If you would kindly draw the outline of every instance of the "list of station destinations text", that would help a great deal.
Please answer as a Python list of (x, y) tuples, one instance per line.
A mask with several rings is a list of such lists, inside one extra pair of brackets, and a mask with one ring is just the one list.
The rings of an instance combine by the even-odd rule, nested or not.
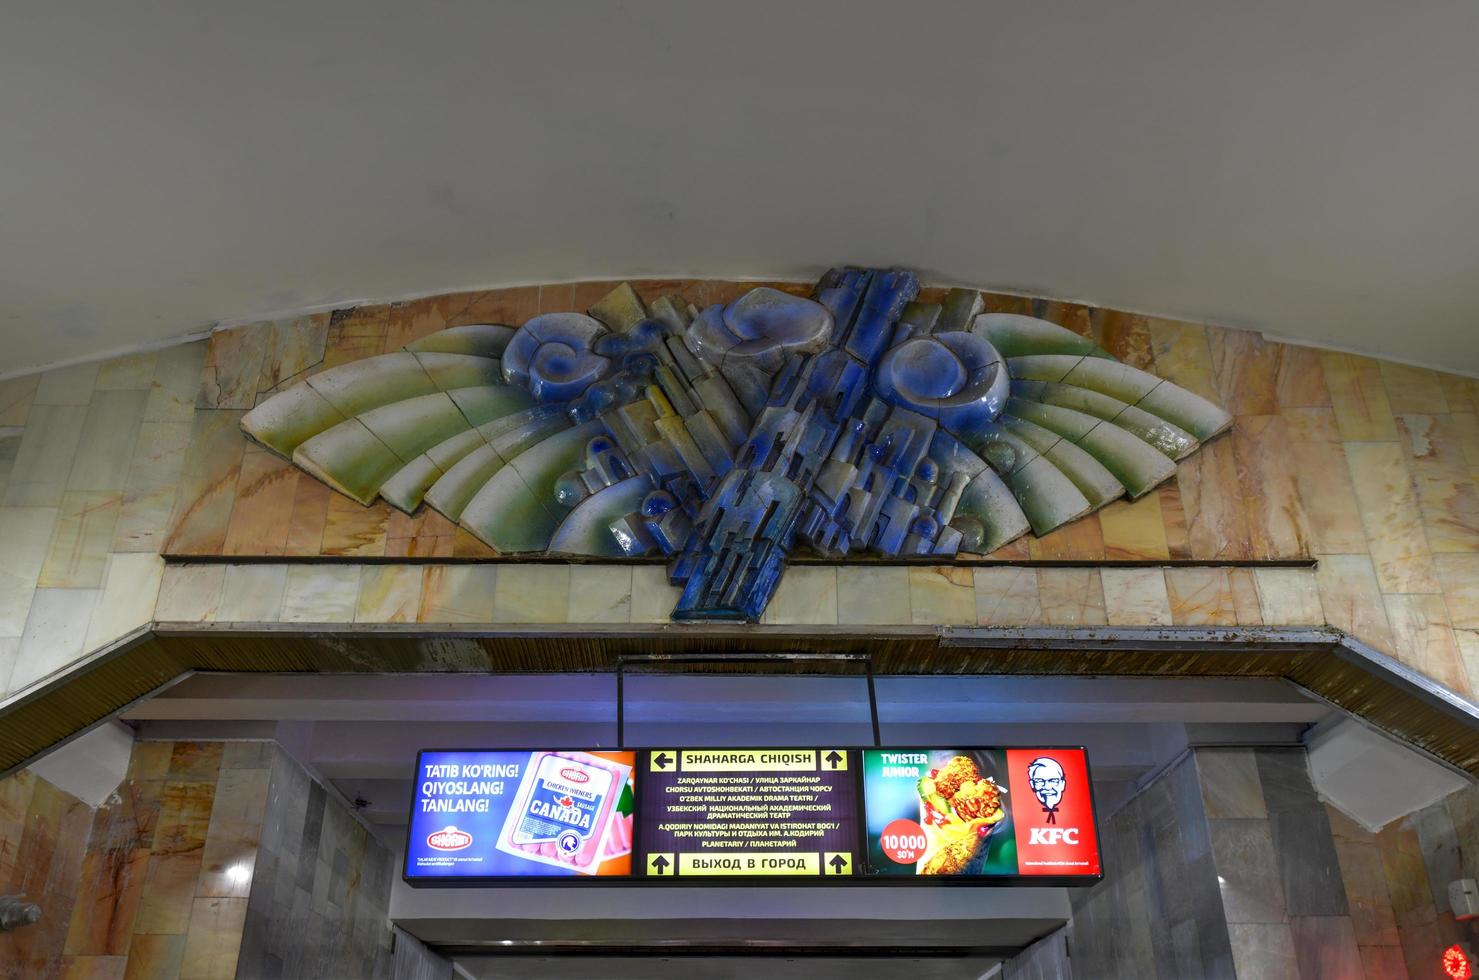
[(642, 830), (643, 870), (650, 876), (735, 875), (852, 875), (859, 806), (850, 752), (833, 749), (705, 750), (660, 750), (643, 753), (641, 783), (646, 801)]

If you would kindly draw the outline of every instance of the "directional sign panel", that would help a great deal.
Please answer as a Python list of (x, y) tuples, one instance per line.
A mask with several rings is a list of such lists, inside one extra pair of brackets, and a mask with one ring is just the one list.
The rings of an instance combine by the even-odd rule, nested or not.
[(639, 840), (642, 856), (637, 865), (647, 878), (844, 876), (856, 873), (859, 814), (854, 752), (842, 748), (756, 749), (648, 750), (638, 753), (639, 783), (643, 788), (644, 805), (640, 812)]

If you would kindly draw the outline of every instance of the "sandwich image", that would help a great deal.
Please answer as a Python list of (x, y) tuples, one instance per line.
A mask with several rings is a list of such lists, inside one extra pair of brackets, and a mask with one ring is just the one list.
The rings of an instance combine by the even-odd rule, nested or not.
[(964, 755), (955, 755), (942, 767), (934, 769), (920, 779), (917, 786), (927, 846), (916, 870), (921, 875), (950, 875), (966, 873), (968, 867), (981, 853), (991, 832), (1006, 818), (1001, 798), (1007, 791), (988, 776), (983, 776), (974, 760)]

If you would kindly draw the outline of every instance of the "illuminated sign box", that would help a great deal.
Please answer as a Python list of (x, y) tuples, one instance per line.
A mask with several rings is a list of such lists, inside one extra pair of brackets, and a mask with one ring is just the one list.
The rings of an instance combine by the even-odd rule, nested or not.
[(865, 873), (872, 876), (968, 879), (1013, 878), (1099, 878), (1101, 866), (1087, 761), (1082, 748), (925, 748), (862, 750), (866, 826)]
[(1101, 867), (1088, 763), (1082, 748), (858, 748), (676, 748), (633, 751), (424, 751), (420, 753), (403, 874), (415, 886), (519, 882), (560, 883), (601, 878), (604, 883), (722, 884), (749, 881), (831, 884), (983, 883), (1086, 884), (1100, 879)]
[(405, 875), (408, 881), (484, 879), (548, 879), (630, 875), (634, 805), (632, 752), (532, 751), (423, 751), (419, 755), (406, 851)]

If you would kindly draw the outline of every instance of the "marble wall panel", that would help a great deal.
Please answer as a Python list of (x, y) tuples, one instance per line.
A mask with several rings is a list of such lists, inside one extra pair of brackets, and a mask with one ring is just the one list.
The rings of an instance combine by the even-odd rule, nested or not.
[(1187, 527), (1190, 554), (1212, 560), (1240, 561), (1253, 558), (1253, 551), (1247, 520), (1247, 507), (1241, 490), (1233, 440), (1221, 439), (1211, 443), (1179, 465), (1177, 480)]
[(1107, 625), (1107, 619), (1104, 590), (1099, 569), (1071, 568), (1039, 568), (1038, 573), (1039, 598), (1044, 619), (1049, 625), (1072, 626), (1086, 626)]
[(38, 403), (31, 408), (7, 485), (4, 501), (5, 506), (55, 507), (60, 504), (79, 444), (87, 414), (86, 405), (54, 405)]
[(1401, 415), (1398, 420), (1399, 430), (1411, 455), (1411, 466), (1422, 518), (1430, 550), (1434, 553), (1479, 553), (1479, 486), (1474, 483), (1457, 428), (1447, 415)]
[(1098, 513), (1104, 548), (1104, 559), (1110, 561), (1126, 561), (1167, 559), (1171, 557), (1160, 493), (1151, 493), (1134, 502), (1122, 500), (1115, 502)]
[(20, 691), (64, 668), (82, 656), (92, 610), (97, 600), (98, 591), (91, 589), (38, 589), (33, 597), (9, 683), (9, 692)]
[(233, 855), (249, 865), (262, 815), (270, 754), (211, 743), (136, 742), (127, 773), (115, 796), (95, 811), (25, 770), (0, 780), (0, 857), (0, 893), (27, 892), (43, 904), (42, 923), (0, 936), (0, 961), (5, 976), (139, 978), (234, 977), (245, 898), (210, 896), (211, 883), (221, 878), (213, 864), (215, 856)]
[(446, 558), (453, 557), (457, 526), (430, 508), (423, 508), (414, 515), (408, 515), (395, 509), (390, 512), (387, 524), (386, 556), (405, 558)]
[(149, 391), (155, 374), (159, 357), (159, 351), (143, 351), (100, 363), (94, 387), (95, 391), (126, 390), (136, 390)]
[[(1339, 976), (1412, 978), (1434, 976), (1434, 953), (1457, 936), (1446, 906), (1446, 883), (1479, 862), (1479, 785), (1471, 786), (1374, 834), (1317, 798), (1302, 750), (1251, 749), (1260, 793), (1268, 816), (1210, 820), (1226, 900), (1234, 883), (1236, 892), (1228, 902), (1229, 922), (1251, 907), (1249, 918), (1268, 920), (1230, 925), (1240, 976), (1284, 975), (1306, 980)], [(1236, 788), (1232, 803), (1217, 803), (1227, 809), (1256, 814), (1246, 760), (1223, 749), (1195, 751), (1207, 801), (1223, 800)], [(1266, 827), (1278, 868), (1257, 870), (1242, 844), (1252, 837), (1263, 841)], [(1287, 914), (1277, 922), (1270, 899), (1282, 898)], [(1262, 875), (1262, 886), (1245, 884)]]
[(1467, 673), (1454, 632), (1449, 622), (1448, 609), (1441, 595), (1387, 595), (1386, 612), (1392, 627), (1395, 653), (1400, 660), (1458, 692), (1467, 693), (1469, 689)]
[(191, 422), (146, 422), (141, 423), (130, 468), (124, 484), (121, 506), (111, 550), (117, 552), (159, 552), (165, 540), (168, 519), (172, 511), (179, 480), (193, 433)]
[[(837, 568), (825, 566), (800, 566), (789, 569), (779, 589), (764, 614), (763, 622), (780, 625), (835, 625), (838, 620), (838, 599)], [(572, 605), (575, 601), (576, 583), (572, 580)], [(572, 569), (572, 576), (584, 569)]]
[[(632, 568), (628, 566), (600, 565), (579, 565), (571, 568), (570, 576), (569, 603), (566, 619), (572, 623), (625, 623), (630, 621), (632, 593)], [(835, 622), (835, 571), (831, 592)]]
[(1278, 415), (1240, 416), (1231, 437), (1248, 529), (1250, 556), (1256, 560), (1310, 554), (1312, 534), (1300, 492), (1297, 474), (1302, 462), (1290, 454), (1291, 428), (1286, 419)]
[(1334, 412), (1327, 408), (1304, 408), (1286, 410), (1284, 417), (1288, 424), (1288, 443), (1275, 449), (1289, 458), (1313, 554), (1367, 554), (1367, 535), (1346, 459), (1346, 446), (1341, 442)]
[(1380, 372), (1393, 414), (1446, 414), (1450, 410), (1438, 372), (1425, 368), (1392, 362), (1379, 362)]
[(1335, 352), (1322, 352), (1320, 358), (1341, 438), (1348, 442), (1394, 441), (1397, 437), (1394, 417), (1381, 374), (1380, 362), (1365, 357)]
[(131, 464), (148, 394), (141, 390), (99, 391), (93, 393), (66, 486), (69, 491), (119, 491), (123, 489)]
[[(463, 565), (431, 565), (424, 570), (418, 621), (426, 623), (486, 623), (491, 622), (498, 569), (494, 566)], [(634, 574), (641, 569), (633, 569)]]
[(1303, 980), (1291, 930), (1287, 922), (1232, 924), (1228, 926), (1238, 978), (1256, 977), (1262, 980)]
[(1479, 628), (1479, 555), (1457, 554), (1435, 555), (1435, 564), (1448, 610), (1451, 625), (1457, 628), (1474, 630)]
[(287, 383), (300, 378), (323, 360), (326, 351), (330, 312), (322, 312), (273, 322), (258, 380), (258, 392), (284, 388)]
[(1070, 890), (1074, 916), (1067, 941), (1073, 976), (1110, 980), (1196, 980), (1210, 978), (1231, 980), (1234, 976), (1233, 948), (1209, 844), (1195, 761), (1189, 753), (1112, 815), (1100, 819), (1101, 845), (1106, 856), (1106, 879), (1092, 888)]
[(190, 422), (193, 418), (208, 341), (202, 340), (163, 349), (157, 353), (154, 376), (151, 380), (144, 415), (145, 422)]
[(1236, 416), (1259, 416), (1276, 414), (1279, 407), (1277, 392), (1280, 356), (1283, 345), (1267, 341), (1260, 335), (1251, 331), (1216, 330), (1209, 333), (1209, 345), (1219, 404)]
[[(898, 567), (864, 566), (844, 566), (838, 569), (838, 616), (840, 623), (873, 624), (906, 623), (912, 621), (909, 569)], [(676, 596), (676, 590), (669, 591)]]
[(274, 980), (312, 980), (332, 976), (350, 976), (372, 980), (390, 977), (393, 963), (388, 916), (390, 885), (397, 871), (395, 854), (374, 838), (337, 798), (329, 794), (280, 749), (274, 755), (256, 867), (245, 906), (235, 975)]
[(1327, 804), (1327, 814), (1332, 828), (1351, 920), (1358, 936), (1358, 945), (1400, 947), (1400, 938), (1384, 873), (1377, 835), (1358, 825), (1338, 810)]
[(58, 518), (45, 562), (40, 572), (37, 585), (44, 588), (94, 588), (100, 586), (122, 503), (121, 491), (109, 492), (67, 492), (63, 494), (58, 513)]
[(415, 623), (420, 604), (424, 569), (413, 565), (370, 565), (361, 569), (355, 616), (355, 622)]
[(330, 494), (327, 501), (321, 544), (321, 554), (345, 557), (380, 557), (386, 554), (389, 525), (389, 509), (382, 503), (368, 508), (339, 494)]
[(1308, 570), (1293, 568), (1272, 568), (1260, 567), (1253, 570), (1253, 578), (1259, 601), (1261, 617), (1264, 625), (1319, 625), (1325, 622), (1316, 579)]
[[(632, 568), (632, 588), (631, 619), (632, 623), (665, 623), (670, 621), (671, 612), (679, 598), (680, 590), (670, 584), (664, 567), (659, 565), (637, 565)], [(841, 621), (844, 590), (842, 573), (844, 569), (838, 569), (838, 614)], [(886, 601), (896, 601), (893, 596)]]
[(165, 550), (170, 554), (216, 555), (222, 553), (239, 482), (241, 463), (246, 446), (238, 427), (243, 412), (205, 411), (197, 414), (192, 422), (191, 440), (183, 466)]
[(288, 565), (253, 564), (249, 565), (232, 565), (227, 567), (217, 618), (224, 622), (276, 622), (280, 617), (286, 591)]
[(1179, 626), (1237, 625), (1238, 621), (1236, 602), (1229, 570), (1223, 568), (1185, 567), (1165, 569), (1165, 579), (1172, 622)]
[(214, 331), (207, 347), (196, 406), (201, 409), (249, 409), (255, 406), (263, 363), (273, 333), (270, 324), (253, 324)]
[(332, 492), (328, 487), (311, 478), (300, 478), (297, 482), (293, 504), (288, 520), (288, 530), (284, 553), (289, 556), (313, 556), (321, 554), (328, 511), (328, 507)]
[(1172, 625), (1172, 613), (1163, 571), (1158, 568), (1104, 568), (1100, 574), (1103, 589), (1107, 621), (1111, 625)]
[(1208, 819), (1265, 819), (1268, 814), (1257, 763), (1253, 750), (1245, 748), (1209, 748), (1197, 750), (1196, 757), (1203, 803)]
[(284, 554), (291, 525), (283, 516), (291, 513), (300, 477), (307, 480), (291, 462), (260, 448), (249, 446), (242, 459), (232, 508), (222, 549), (224, 555), (263, 555), (278, 556)]
[(569, 565), (549, 564), (545, 565), (511, 565), (500, 568), (495, 583), (492, 621), (500, 623), (550, 623), (564, 621), (568, 609), (571, 569)]
[(1208, 338), (1208, 328), (1198, 324), (1152, 317), (1146, 320), (1156, 374), (1204, 398), (1215, 401), (1219, 396)]
[(113, 554), (109, 556), (100, 594), (89, 623), (84, 648), (92, 651), (148, 623), (153, 616), (164, 571), (164, 561), (155, 554), (137, 553), (133, 554)]
[(976, 596), (973, 573), (970, 569), (939, 566), (909, 568), (909, 596), (912, 622), (923, 624), (972, 625), (976, 624)]
[(1095, 513), (1061, 527), (1041, 537), (1025, 536), (1029, 557), (1035, 561), (1104, 561), (1106, 556), (1106, 546), (1099, 513)]
[(1227, 570), (1229, 583), (1232, 593), (1235, 614), (1239, 626), (1264, 625), (1263, 615), (1255, 569), (1246, 567), (1235, 567)]
[(91, 399), (101, 367), (99, 362), (90, 362), (53, 369), (42, 373), (33, 404), (40, 405), (87, 405)]
[(1438, 591), (1438, 584), (1424, 529), (1423, 517), (1409, 469), (1407, 456), (1400, 445), (1394, 442), (1377, 443), (1348, 443), (1346, 449), (1357, 497), (1378, 579), (1385, 593), (1422, 593)]
[(218, 619), (224, 593), (226, 565), (167, 565), (163, 573), (155, 613), (155, 620), (166, 622), (200, 622)]
[(361, 569), (354, 565), (300, 565), (289, 566), (280, 620), (284, 622), (327, 623), (348, 623), (353, 621), (358, 599)]
[(0, 381), (0, 426), (25, 426), (41, 377), (35, 374)]
[(1281, 409), (1318, 408), (1328, 407), (1331, 403), (1331, 397), (1325, 379), (1319, 351), (1312, 349), (1278, 344), (1279, 360), (1276, 377), (1276, 400)]
[(57, 508), (0, 507), (0, 541), (5, 542), (4, 559), (0, 561), (0, 635), (19, 637), (23, 631), (41, 569), (46, 559), (58, 515)]
[(976, 569), (974, 579), (976, 598), (977, 621), (979, 625), (1012, 626), (1030, 625), (1043, 621), (1037, 572), (1034, 568), (1012, 567), (987, 567)]
[(1316, 574), (1321, 604), (1327, 623), (1380, 649), (1392, 650), (1392, 638), (1373, 564), (1368, 555), (1322, 555)]
[(1261, 923), (1285, 923), (1287, 912), (1280, 876), (1279, 852), (1276, 847), (1268, 819), (1220, 819), (1211, 822), (1211, 833), (1225, 913), (1230, 924)]

